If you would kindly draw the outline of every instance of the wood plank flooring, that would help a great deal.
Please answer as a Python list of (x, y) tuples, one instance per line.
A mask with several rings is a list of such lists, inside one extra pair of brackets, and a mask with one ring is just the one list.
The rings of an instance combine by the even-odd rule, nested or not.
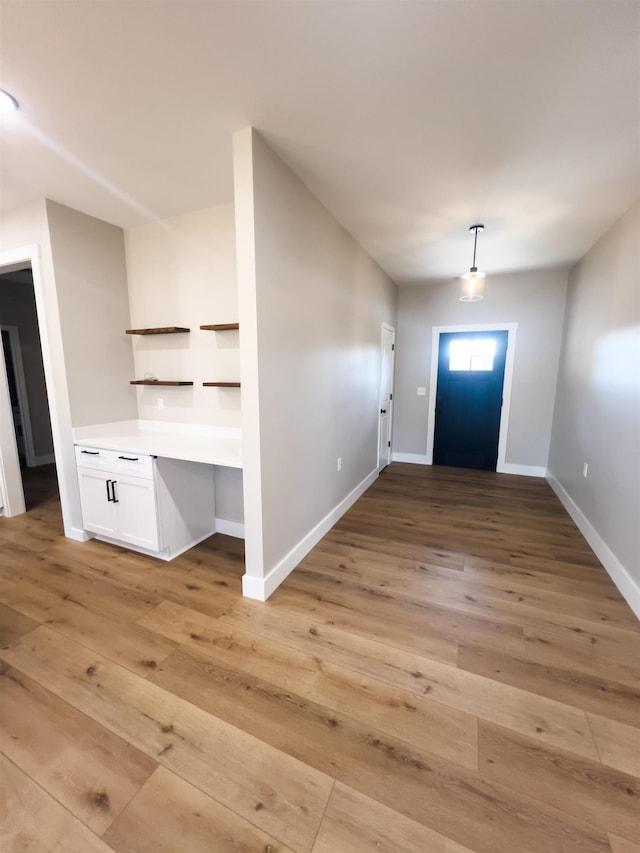
[(240, 597), (244, 553), (240, 541), (217, 535), (168, 564), (95, 541), (81, 544), (64, 539), (52, 470), (29, 475), (28, 514), (0, 521), (0, 850), (4, 853), (110, 853), (506, 853), (640, 853), (640, 625), (544, 480), (393, 463), (264, 605)]

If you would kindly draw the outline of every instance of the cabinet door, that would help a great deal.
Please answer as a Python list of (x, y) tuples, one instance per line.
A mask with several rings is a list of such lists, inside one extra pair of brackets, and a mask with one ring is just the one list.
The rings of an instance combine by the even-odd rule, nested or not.
[(117, 523), (114, 503), (109, 501), (109, 494), (107, 490), (107, 485), (112, 479), (112, 475), (107, 472), (90, 469), (78, 468), (78, 477), (80, 492), (83, 521), (84, 528), (89, 531), (112, 537), (116, 536), (117, 530)]
[(143, 548), (155, 551), (160, 551), (162, 547), (159, 535), (155, 485), (154, 480), (145, 479), (118, 474), (115, 481), (116, 510), (117, 514), (117, 538), (122, 541)]

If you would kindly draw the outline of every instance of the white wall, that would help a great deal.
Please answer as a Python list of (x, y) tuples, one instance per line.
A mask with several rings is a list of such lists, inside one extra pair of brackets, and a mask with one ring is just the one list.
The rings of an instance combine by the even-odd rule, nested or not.
[(47, 212), (63, 341), (64, 357), (73, 427), (136, 418), (136, 394), (129, 383), (134, 371), (130, 344), (125, 332), (129, 322), (129, 317), (123, 231), (119, 228), (54, 202), (47, 201)]
[(244, 505), (243, 482), (243, 470), (224, 466), (214, 466), (215, 499), (216, 521), (231, 522), (231, 527), (227, 524), (217, 524), (218, 532), (224, 532), (244, 538)]
[[(565, 331), (558, 386), (549, 466), (553, 484), (606, 567), (640, 618), (640, 229), (640, 205), (639, 201), (590, 251), (570, 273)], [(582, 475), (584, 462), (588, 464), (588, 478)]]
[(46, 216), (46, 204), (44, 198), (42, 200), (14, 209), (2, 215), (0, 219), (0, 251), (5, 252), (10, 252), (16, 249), (31, 245), (38, 245), (44, 253), (47, 249), (49, 241), (48, 236), (48, 226)]
[[(508, 464), (534, 468), (547, 467), (566, 291), (567, 271), (552, 270), (486, 276), (485, 300), (473, 303), (459, 302), (459, 282), (452, 280), (432, 282), (423, 286), (402, 288), (399, 296), (393, 448), (394, 454), (408, 454), (424, 457), (426, 450), (432, 338), (432, 326), (518, 323), (506, 460)], [(417, 396), (417, 387), (426, 387), (426, 396)]]
[(43, 459), (50, 457), (53, 453), (53, 445), (41, 347), (33, 285), (28, 281), (12, 279), (10, 274), (0, 276), (0, 324), (17, 327), (20, 339), (20, 348), (24, 372), (34, 451), (36, 457)]
[[(237, 331), (218, 332), (200, 331), (200, 325), (233, 322), (238, 320), (234, 211), (233, 205), (223, 205), (129, 228), (125, 233), (131, 328), (181, 326), (192, 329), (189, 334), (150, 336), (127, 336), (133, 348), (135, 378), (142, 379), (149, 373), (159, 379), (193, 380), (194, 385), (186, 387), (137, 387), (139, 418), (236, 427), (240, 426), (241, 395), (237, 389), (203, 388), (203, 381), (237, 381), (240, 377), (239, 335)], [(164, 409), (158, 410), (158, 397), (163, 400)]]
[[(264, 599), (317, 541), (319, 529), (336, 521), (351, 496), (376, 476), (381, 323), (395, 324), (397, 289), (392, 282), (255, 132), (248, 128), (234, 137), (240, 316), (241, 328), (247, 329), (247, 344), (242, 353), (243, 408), (243, 456), (245, 468), (246, 569), (244, 593)], [(342, 457), (344, 467), (337, 473), (336, 458)]]

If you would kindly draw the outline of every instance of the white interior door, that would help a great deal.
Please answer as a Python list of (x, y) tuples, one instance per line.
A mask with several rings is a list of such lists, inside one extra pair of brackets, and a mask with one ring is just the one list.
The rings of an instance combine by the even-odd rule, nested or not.
[(391, 441), (394, 367), (395, 339), (395, 328), (383, 324), (382, 328), (381, 351), (381, 366), (379, 404), (379, 435), (378, 470), (381, 470), (391, 462)]

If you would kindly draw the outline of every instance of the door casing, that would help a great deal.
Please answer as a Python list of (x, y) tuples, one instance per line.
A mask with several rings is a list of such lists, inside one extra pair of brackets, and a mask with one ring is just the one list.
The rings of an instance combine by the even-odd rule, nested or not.
[(433, 457), (438, 360), (440, 341), (441, 333), (507, 331), (508, 335), (503, 391), (503, 401), (500, 422), (496, 472), (503, 472), (507, 471), (506, 454), (511, 396), (512, 389), (517, 329), (518, 323), (493, 323), (491, 324), (476, 324), (441, 326), (432, 327), (431, 373), (430, 377), (428, 411), (426, 459), (428, 464), (433, 464)]
[[(0, 252), (0, 272), (5, 273), (31, 267), (44, 367), (64, 531), (66, 537), (85, 542), (89, 537), (83, 529), (76, 470), (70, 407), (64, 360), (61, 325), (50, 250), (42, 259), (40, 244), (30, 244), (24, 247)], [(0, 405), (0, 474), (4, 487), (4, 507), (0, 508), (0, 515), (14, 516), (25, 512), (25, 503), (11, 408), (5, 414), (5, 407)], [(10, 400), (3, 355), (0, 374), (0, 402)]]
[[(395, 328), (383, 322), (381, 329), (381, 366), (379, 391), (378, 442), (378, 472), (390, 463), (392, 457), (390, 444), (392, 433), (393, 401), (395, 344)], [(390, 339), (391, 343), (389, 377), (384, 377), (385, 361), (385, 338)], [(383, 409), (387, 411), (383, 414)]]

